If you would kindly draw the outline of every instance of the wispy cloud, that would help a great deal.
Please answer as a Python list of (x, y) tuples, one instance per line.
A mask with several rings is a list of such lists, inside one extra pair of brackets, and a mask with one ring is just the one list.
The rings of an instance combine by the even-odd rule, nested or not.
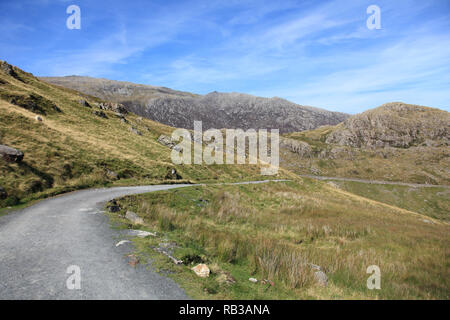
[[(33, 10), (26, 11), (13, 3), (0, 5), (0, 17), (4, 22), (0, 28), (4, 36), (0, 41), (0, 55), (17, 61), (39, 75), (60, 75), (77, 74), (104, 77), (159, 85), (201, 93), (213, 91), (241, 91), (266, 96), (280, 96), (300, 103), (335, 109), (340, 111), (357, 112), (394, 99), (444, 108), (449, 108), (450, 4), (444, 0), (404, 0), (398, 1), (376, 0), (382, 12), (382, 30), (370, 30), (366, 29), (366, 8), (374, 2), (368, 0), (288, 1), (279, 2), (253, 0), (207, 1), (139, 1), (127, 2), (112, 0), (106, 3), (79, 0), (83, 19), (82, 30), (71, 32), (65, 29), (65, 1), (51, 2), (43, 1), (27, 3)], [(28, 16), (20, 16), (24, 12), (31, 12)]]

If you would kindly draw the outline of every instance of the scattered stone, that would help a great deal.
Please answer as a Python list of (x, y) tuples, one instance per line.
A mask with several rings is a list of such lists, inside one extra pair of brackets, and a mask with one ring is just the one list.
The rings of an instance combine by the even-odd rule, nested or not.
[(421, 220), (425, 223), (430, 224), (434, 224), (434, 222), (430, 220), (426, 219)]
[(129, 220), (134, 224), (139, 224), (143, 225), (144, 224), (144, 220), (141, 218), (135, 213), (131, 211), (127, 211), (125, 215), (125, 217)]
[(171, 137), (165, 135), (161, 135), (158, 139), (157, 141), (161, 144), (170, 148), (174, 148), (176, 144), (173, 141)]
[(43, 120), (41, 116), (37, 115), (36, 117), (35, 115), (35, 120), (39, 122), (42, 122)]
[(99, 104), (99, 108), (103, 110), (109, 110), (113, 111), (117, 113), (126, 114), (124, 115), (128, 114), (128, 110), (121, 104), (117, 103), (104, 102), (106, 103), (101, 103)]
[(178, 180), (182, 179), (181, 175), (178, 174), (175, 168), (168, 168), (168, 172), (165, 177), (165, 179)]
[(134, 254), (130, 254), (132, 255), (128, 255), (128, 262), (130, 266), (135, 267), (139, 262), (139, 257), (138, 257)]
[(172, 243), (174, 242), (170, 243), (161, 243), (160, 242), (159, 247), (154, 248), (155, 250), (156, 251), (165, 255), (174, 262), (174, 264), (178, 265), (183, 264), (183, 261), (176, 258), (172, 255), (171, 250), (173, 248), (176, 246), (176, 243)]
[(129, 243), (132, 241), (128, 240), (122, 240), (120, 241), (114, 246), (119, 247), (121, 245), (126, 244), (124, 243)]
[(0, 145), (0, 154), (3, 158), (5, 161), (10, 162), (20, 163), (23, 159), (24, 157), (24, 153), (16, 149), (9, 147), (5, 145)]
[(317, 283), (321, 286), (327, 287), (328, 285), (328, 278), (324, 272), (322, 271), (318, 271), (314, 272), (314, 277)]
[(93, 111), (93, 114), (99, 117), (106, 119), (108, 118), (106, 114), (102, 111)]
[(144, 238), (150, 236), (156, 236), (156, 233), (149, 232), (141, 230), (129, 230), (129, 235), (134, 236), (136, 236), (140, 238)]
[(17, 75), (15, 71), (14, 72), (14, 67), (6, 62), (7, 61), (1, 61), (0, 59), (0, 70), (1, 70), (7, 74), (11, 76), (16, 77)]
[(80, 99), (78, 102), (79, 104), (85, 107), (89, 107), (89, 108), (91, 107), (89, 103), (85, 100), (84, 99)]
[(115, 180), (119, 179), (119, 177), (118, 173), (115, 172), (111, 170), (107, 169), (106, 170), (106, 174), (108, 178)]
[(249, 278), (249, 281), (253, 283), (257, 283), (259, 281), (257, 279), (253, 278)]
[(273, 281), (266, 279), (265, 279), (261, 281), (261, 284), (270, 284), (268, 285), (273, 286), (275, 285)]
[(0, 188), (0, 200), (2, 200), (6, 199), (8, 195), (6, 191), (1, 187)]
[(129, 131), (130, 129), (130, 133), (131, 132), (137, 135), (142, 136), (142, 133), (135, 128), (134, 127), (130, 127)]
[(209, 277), (210, 271), (210, 270), (206, 264), (198, 264), (198, 265), (192, 268), (191, 270), (194, 271), (195, 274), (200, 277)]

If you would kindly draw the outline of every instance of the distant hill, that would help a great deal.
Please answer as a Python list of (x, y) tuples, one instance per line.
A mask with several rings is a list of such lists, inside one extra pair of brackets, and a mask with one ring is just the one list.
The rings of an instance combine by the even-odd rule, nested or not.
[(265, 98), (239, 93), (225, 93), (213, 92), (206, 95), (199, 95), (173, 90), (167, 88), (135, 84), (96, 78), (73, 76), (65, 77), (40, 77), (44, 81), (80, 91), (100, 98), (123, 103), (128, 110), (142, 116), (171, 126), (192, 129), (194, 120), (202, 120), (204, 129), (215, 128), (238, 128), (247, 129), (252, 128), (279, 129), (283, 133), (313, 129), (323, 125), (335, 125), (347, 119), (349, 115), (337, 112), (332, 112), (322, 109), (299, 105), (280, 98)]
[(397, 102), (385, 104), (379, 107), (348, 118), (345, 122), (335, 128), (327, 137), (326, 142), (356, 147), (366, 146), (385, 147), (383, 146), (402, 147), (408, 147), (426, 142), (433, 144), (440, 143), (449, 143), (450, 131), (450, 113), (442, 110)]

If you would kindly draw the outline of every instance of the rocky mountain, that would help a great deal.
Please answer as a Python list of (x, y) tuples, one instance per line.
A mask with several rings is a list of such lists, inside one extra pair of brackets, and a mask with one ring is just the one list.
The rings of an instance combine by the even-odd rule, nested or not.
[(398, 102), (392, 102), (353, 116), (335, 126), (324, 126), (313, 130), (287, 134), (281, 139), (280, 160), (281, 165), (298, 173), (347, 178), (352, 178), (434, 184), (450, 184), (450, 147), (450, 113), (443, 110)]
[(149, 86), (87, 77), (69, 76), (67, 77), (41, 77), (45, 81), (76, 90), (104, 99), (122, 103), (128, 110), (146, 118), (176, 127), (192, 129), (194, 120), (202, 120), (204, 129), (215, 128), (240, 128), (245, 129), (254, 128), (279, 129), (283, 133), (313, 129), (323, 125), (335, 125), (349, 118), (347, 114), (306, 106), (302, 106), (280, 98), (265, 98), (239, 93), (225, 93), (213, 92), (206, 95), (198, 95), (177, 91), (162, 87)]
[(327, 137), (326, 142), (331, 143), (355, 147), (369, 146), (380, 147), (388, 146), (405, 148), (425, 142), (433, 144), (440, 143), (449, 143), (450, 139), (450, 113), (442, 110), (415, 105), (411, 105), (399, 102), (395, 102), (385, 104), (379, 107), (351, 117), (335, 128)]

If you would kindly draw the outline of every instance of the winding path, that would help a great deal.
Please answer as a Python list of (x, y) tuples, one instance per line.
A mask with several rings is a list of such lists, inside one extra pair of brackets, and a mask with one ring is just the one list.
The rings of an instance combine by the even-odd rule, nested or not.
[[(27, 208), (0, 217), (0, 299), (184, 299), (188, 298), (183, 290), (173, 281), (140, 264), (134, 268), (128, 265), (127, 254), (133, 251), (131, 244), (127, 243), (116, 246), (119, 241), (126, 238), (125, 230), (121, 231), (110, 228), (108, 217), (101, 212), (104, 204), (111, 199), (127, 195), (179, 188), (194, 185), (155, 185), (153, 186), (121, 187), (102, 189), (94, 189), (79, 191), (44, 200)], [(79, 266), (81, 273), (81, 289), (68, 289), (66, 283), (71, 274), (67, 272), (67, 268), (72, 265)], [(263, 183), (267, 181), (243, 182), (244, 183)]]

